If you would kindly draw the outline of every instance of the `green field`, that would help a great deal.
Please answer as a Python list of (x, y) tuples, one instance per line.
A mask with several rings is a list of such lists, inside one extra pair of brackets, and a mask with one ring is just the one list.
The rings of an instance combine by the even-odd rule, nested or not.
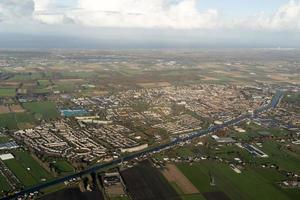
[(6, 143), (10, 141), (11, 139), (11, 138), (5, 135), (0, 134), (0, 144)]
[(51, 83), (49, 80), (45, 79), (46, 80), (39, 80), (37, 81), (37, 85), (41, 87), (46, 87), (52, 84)]
[(0, 97), (14, 97), (16, 94), (16, 89), (12, 88), (0, 88)]
[(76, 85), (74, 84), (69, 84), (65, 83), (67, 84), (61, 83), (57, 83), (56, 85), (55, 83), (54, 89), (57, 90), (61, 91), (62, 92), (71, 92), (75, 90), (76, 89)]
[(36, 121), (33, 115), (29, 113), (9, 113), (5, 114), (0, 114), (0, 128), (16, 129), (21, 128), (25, 126), (34, 124)]
[(53, 102), (45, 101), (43, 102), (32, 102), (24, 103), (23, 106), (25, 109), (34, 114), (35, 118), (40, 119), (44, 119), (46, 120), (58, 118), (59, 116), (58, 110), (57, 110), (55, 105)]
[(4, 178), (1, 174), (0, 176), (0, 197), (4, 195), (4, 191), (10, 191), (11, 189), (5, 178), (5, 176)]
[(87, 78), (96, 77), (97, 75), (97, 73), (93, 72), (87, 72), (82, 71), (78, 72), (62, 72), (61, 75), (66, 78)]
[(300, 154), (295, 153), (290, 151), (285, 148), (282, 147), (284, 146), (276, 142), (270, 141), (266, 141), (268, 142), (263, 143), (263, 147), (262, 150), (269, 155), (268, 161), (279, 166), (279, 168), (289, 171), (293, 171), (299, 173), (300, 171)]
[[(200, 164), (195, 164), (191, 166), (186, 164), (179, 164), (178, 167), (197, 188), (201, 192), (223, 191), (229, 198), (234, 200), (259, 199), (276, 199), (280, 200), (289, 199), (294, 199), (296, 195), (300, 195), (300, 192), (294, 193), (287, 192), (281, 189), (277, 186), (275, 182), (282, 180), (283, 177), (275, 171), (272, 171), (268, 169), (262, 169), (248, 168), (243, 170), (241, 174), (236, 173), (227, 165), (210, 161), (205, 162), (201, 162)], [(216, 186), (210, 186), (210, 180), (209, 173), (214, 177)]]
[(41, 166), (40, 166), (38, 162), (33, 159), (31, 155), (27, 152), (23, 151), (14, 151), (13, 154), (15, 157), (15, 159), (12, 159), (4, 161), (4, 162), (8, 167), (18, 178), (23, 184), (26, 187), (28, 187), (36, 184), (42, 182), (42, 178), (47, 180), (51, 178), (51, 175)]
[(206, 200), (205, 197), (204, 197), (200, 194), (190, 194), (192, 195), (187, 195), (181, 196), (182, 200)]
[(11, 78), (8, 80), (13, 81), (19, 81), (34, 80), (43, 78), (43, 74), (39, 73), (24, 73), (20, 74), (16, 74)]
[(37, 88), (32, 91), (32, 92), (36, 94), (46, 94), (51, 92), (51, 90), (47, 88)]
[(290, 94), (284, 98), (284, 102), (285, 100), (286, 102), (298, 105), (300, 105), (300, 92), (296, 93)]
[(74, 170), (73, 166), (66, 161), (64, 160), (58, 160), (54, 163), (53, 164), (53, 165), (55, 168), (57, 172), (62, 173), (67, 173), (74, 172)]
[(14, 113), (8, 113), (6, 114), (0, 114), (0, 128), (16, 129), (17, 127), (17, 125)]

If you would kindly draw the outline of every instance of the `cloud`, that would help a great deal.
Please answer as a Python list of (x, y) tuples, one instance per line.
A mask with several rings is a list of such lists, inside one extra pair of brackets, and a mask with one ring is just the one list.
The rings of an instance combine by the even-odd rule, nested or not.
[(232, 23), (227, 25), (232, 28), (240, 28), (258, 30), (269, 30), (273, 31), (292, 30), (300, 30), (300, 1), (290, 0), (288, 3), (280, 7), (275, 13), (267, 15), (264, 12), (255, 14), (253, 16), (240, 19), (234, 19)]
[(26, 19), (31, 18), (31, 16), (34, 10), (34, 4), (32, 0), (1, 0), (0, 3), (0, 21), (7, 22), (14, 22), (15, 20), (22, 19)]
[(49, 13), (44, 8), (53, 5), (54, 0), (35, 0), (38, 10), (36, 8), (35, 19), (45, 23), (58, 23), (67, 20), (87, 26), (104, 27), (123, 27), (146, 28), (165, 28), (186, 29), (201, 28), (208, 29), (215, 28), (218, 24), (218, 11), (213, 9), (200, 12), (197, 8), (197, 0), (180, 0), (175, 2), (174, 0), (92, 0), (78, 0), (77, 7), (76, 9), (65, 10), (61, 12), (54, 11)]
[(62, 0), (0, 0), (0, 21), (13, 23), (20, 20), (27, 19), (35, 23), (37, 22), (47, 24), (75, 24), (80, 26), (97, 27), (130, 28), (134, 28), (193, 29), (220, 30), (235, 29), (274, 31), (300, 31), (300, 0), (292, 0), (278, 8), (278, 10), (271, 14), (261, 13), (255, 13), (251, 16), (247, 17), (234, 18), (229, 20), (224, 16), (220, 15), (219, 11), (215, 9), (199, 10), (197, 3), (202, 1), (194, 0), (81, 0), (67, 1), (64, 5)]

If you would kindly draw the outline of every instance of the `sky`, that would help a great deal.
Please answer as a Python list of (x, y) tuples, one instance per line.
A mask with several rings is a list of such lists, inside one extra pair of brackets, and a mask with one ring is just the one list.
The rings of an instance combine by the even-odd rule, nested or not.
[(0, 0), (0, 48), (81, 48), (127, 48), (165, 48), (232, 47), (300, 47), (300, 0)]

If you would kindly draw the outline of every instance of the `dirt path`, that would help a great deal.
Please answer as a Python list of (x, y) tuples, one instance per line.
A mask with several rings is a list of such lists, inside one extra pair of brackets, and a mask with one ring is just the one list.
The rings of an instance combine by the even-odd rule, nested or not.
[(175, 165), (171, 164), (167, 164), (165, 169), (162, 172), (166, 179), (170, 182), (174, 182), (181, 190), (184, 194), (188, 194), (199, 193), (198, 189), (189, 181)]

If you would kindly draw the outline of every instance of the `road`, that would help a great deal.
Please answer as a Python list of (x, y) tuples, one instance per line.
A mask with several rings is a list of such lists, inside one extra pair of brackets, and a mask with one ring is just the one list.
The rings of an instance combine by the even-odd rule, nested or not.
[[(133, 159), (163, 150), (169, 148), (178, 144), (184, 142), (191, 140), (195, 138), (201, 137), (220, 130), (227, 127), (237, 124), (243, 121), (252, 117), (252, 114), (247, 113), (224, 123), (225, 124), (210, 126), (208, 129), (197, 131), (187, 134), (183, 137), (178, 137), (173, 139), (168, 143), (146, 149), (140, 152), (134, 153), (129, 155), (112, 161), (107, 163), (97, 165), (92, 167), (70, 175), (52, 180), (48, 182), (34, 186), (16, 193), (8, 197), (0, 198), (3, 200), (15, 199), (18, 197), (26, 195), (57, 184), (62, 183), (69, 180), (89, 174), (96, 171), (102, 171), (110, 167), (120, 164), (125, 161), (129, 161)], [(255, 115), (265, 112), (276, 107), (280, 101), (283, 96), (283, 92), (277, 91), (273, 97), (270, 103), (262, 106), (254, 111)]]

